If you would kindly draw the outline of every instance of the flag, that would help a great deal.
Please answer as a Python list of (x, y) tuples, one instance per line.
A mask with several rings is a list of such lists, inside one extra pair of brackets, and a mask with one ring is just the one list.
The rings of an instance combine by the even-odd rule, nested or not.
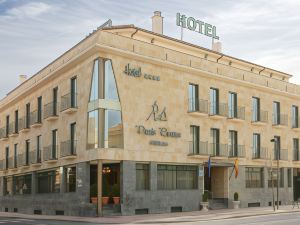
[(239, 171), (238, 164), (238, 159), (236, 159), (234, 164), (235, 178), (239, 177), (238, 176)]
[(208, 175), (210, 179), (211, 176), (211, 158), (209, 155), (208, 164)]

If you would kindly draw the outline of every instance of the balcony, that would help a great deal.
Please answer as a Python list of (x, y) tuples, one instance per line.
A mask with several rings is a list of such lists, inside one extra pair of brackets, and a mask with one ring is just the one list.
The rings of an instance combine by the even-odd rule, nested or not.
[(32, 128), (36, 128), (41, 127), (42, 123), (42, 120), (41, 113), (38, 112), (38, 111), (34, 111), (30, 113), (30, 125)]
[(41, 150), (37, 151), (38, 150), (34, 150), (30, 152), (30, 164), (32, 164), (34, 166), (40, 166), (41, 164)]
[(239, 107), (239, 106), (235, 109), (229, 108), (228, 115), (228, 119), (232, 120), (233, 121), (241, 121), (245, 120), (245, 107)]
[(228, 105), (225, 103), (217, 103), (211, 102), (210, 105), (209, 109), (209, 113), (210, 117), (216, 119), (223, 118), (228, 116)]
[(16, 122), (11, 122), (9, 125), (9, 137), (14, 137), (18, 136), (18, 124), (14, 123)]
[(48, 121), (50, 121), (58, 119), (58, 103), (52, 102), (49, 103), (44, 106), (44, 119)]
[(245, 156), (245, 146), (243, 145), (229, 145), (228, 148), (229, 157), (233, 157), (244, 158)]
[(0, 139), (1, 141), (5, 141), (8, 140), (8, 133), (6, 127), (4, 127), (0, 129)]
[(214, 157), (228, 157), (228, 148), (227, 144), (214, 143), (210, 143), (209, 146), (209, 150), (208, 148), (209, 154), (210, 155)]
[[(279, 156), (279, 160), (286, 161), (288, 160), (288, 150), (286, 149), (280, 149)], [(275, 148), (273, 151), (274, 155), (273, 153), (273, 158), (271, 159), (276, 160), (278, 159), (277, 153), (277, 151)]]
[(44, 147), (43, 154), (43, 160), (47, 162), (56, 162), (58, 158), (58, 145), (49, 145), (51, 146)]
[(18, 122), (19, 126), (19, 132), (22, 133), (28, 132), (30, 130), (30, 126), (29, 122), (30, 122), (28, 117), (26, 118), (27, 117), (23, 117), (19, 119), (19, 124)]
[(18, 155), (17, 162), (17, 166), (20, 167), (26, 168), (29, 167), (29, 155), (24, 153), (22, 153)]
[(293, 152), (293, 161), (300, 161), (299, 149), (294, 149)]
[(252, 147), (252, 159), (267, 159), (267, 148), (262, 147), (258, 148), (256, 148)]
[(17, 168), (17, 160), (16, 162), (15, 157), (10, 157), (8, 160), (8, 168), (12, 170), (16, 170)]
[(207, 115), (208, 113), (208, 102), (207, 100), (197, 99), (189, 99), (189, 104), (188, 113), (190, 113), (190, 115)]
[(266, 125), (268, 122), (268, 111), (264, 111), (260, 110), (258, 113), (253, 111), (252, 112), (252, 121), (251, 121), (253, 125)]
[(195, 141), (190, 141), (189, 144), (189, 155), (200, 155), (207, 156), (209, 155), (208, 148), (208, 143), (206, 142), (199, 141), (201, 142), (197, 143), (193, 142)]
[(60, 152), (60, 157), (64, 157), (65, 159), (69, 159), (76, 158), (77, 154), (76, 152), (77, 142), (76, 140), (70, 140), (62, 142), (61, 141)]
[(77, 105), (77, 94), (73, 94), (69, 93), (61, 97), (61, 104), (60, 111), (63, 112), (68, 113), (72, 113), (76, 112), (78, 108)]
[(277, 128), (283, 127), (288, 125), (288, 116), (285, 114), (273, 114), (272, 121), (272, 125), (275, 127), (279, 127)]
[(296, 117), (298, 118), (292, 118), (292, 129), (296, 131), (300, 131), (300, 118)]

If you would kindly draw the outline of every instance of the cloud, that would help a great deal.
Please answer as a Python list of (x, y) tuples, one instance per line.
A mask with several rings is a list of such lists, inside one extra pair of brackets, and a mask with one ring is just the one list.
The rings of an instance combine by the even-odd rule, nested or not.
[(48, 4), (41, 2), (29, 2), (29, 3), (12, 8), (6, 11), (6, 14), (9, 16), (17, 17), (21, 18), (32, 17), (36, 17), (49, 11), (52, 7)]

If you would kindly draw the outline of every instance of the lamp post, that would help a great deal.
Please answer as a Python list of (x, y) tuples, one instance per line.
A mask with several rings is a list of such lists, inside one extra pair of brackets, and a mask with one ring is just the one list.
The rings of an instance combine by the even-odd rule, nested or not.
[[(277, 194), (277, 201), (276, 203), (277, 207), (277, 211), (279, 208), (279, 159), (280, 155), (279, 153), (280, 149), (278, 149), (279, 145), (278, 147), (277, 139), (275, 138), (274, 138), (269, 141), (274, 142), (274, 149), (276, 154), (277, 162), (277, 187), (276, 186)], [(273, 184), (273, 179), (272, 182)]]

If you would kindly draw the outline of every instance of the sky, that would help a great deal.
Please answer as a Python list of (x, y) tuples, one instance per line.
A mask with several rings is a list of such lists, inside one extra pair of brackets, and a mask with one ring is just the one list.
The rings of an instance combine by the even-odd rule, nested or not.
[[(83, 0), (0, 0), (0, 99), (19, 84), (18, 76), (22, 74), (30, 77), (73, 46), (110, 18), (114, 25), (134, 24), (139, 27), (151, 30), (151, 17), (156, 10), (161, 11), (164, 18), (164, 34), (176, 38), (180, 39), (180, 29), (176, 24), (176, 13), (180, 12), (188, 17), (193, 17), (202, 21), (215, 25), (223, 47), (223, 53), (284, 72), (294, 75), (291, 81), (300, 85), (300, 0), (294, 0), (205, 0)], [(184, 30), (182, 40), (211, 49), (211, 39), (194, 31)]]

